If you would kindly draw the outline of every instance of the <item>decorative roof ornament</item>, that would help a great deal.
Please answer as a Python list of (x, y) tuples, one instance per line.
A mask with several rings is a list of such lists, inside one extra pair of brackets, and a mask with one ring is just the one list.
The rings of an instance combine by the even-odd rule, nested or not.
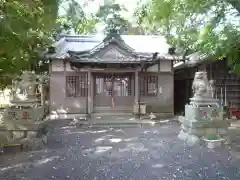
[[(103, 62), (102, 58), (103, 59), (104, 59), (110, 62), (115, 62), (117, 57), (117, 62), (122, 61), (127, 62), (127, 61), (131, 62), (146, 61), (152, 61), (153, 59), (153, 53), (143, 53), (137, 52), (132, 48), (128, 45), (125, 42), (117, 32), (116, 34), (116, 31), (111, 34), (108, 34), (101, 43), (96, 46), (92, 49), (88, 51), (84, 52), (76, 52), (68, 51), (69, 55), (74, 59), (78, 61), (85, 62), (91, 61), (99, 59), (98, 62)], [(124, 55), (123, 57), (119, 57), (114, 55), (109, 59), (109, 57), (106, 59), (107, 58), (102, 56), (105, 56), (100, 54), (99, 52), (111, 46), (111, 44), (113, 44), (117, 46), (116, 50), (118, 55), (120, 54)]]
[(109, 33), (108, 31), (108, 35), (107, 33), (106, 36), (103, 40), (103, 42), (108, 42), (114, 40), (112, 39), (116, 39), (122, 41), (123, 41), (121, 37), (120, 36), (120, 35), (117, 30), (112, 29)]

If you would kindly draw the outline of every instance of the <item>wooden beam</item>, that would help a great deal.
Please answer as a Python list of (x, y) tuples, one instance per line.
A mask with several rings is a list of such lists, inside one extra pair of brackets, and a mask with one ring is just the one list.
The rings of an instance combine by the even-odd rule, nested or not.
[[(93, 72), (110, 73), (108, 72), (124, 72), (122, 73), (127, 72), (135, 72), (135, 69), (133, 68), (126, 69), (128, 68), (124, 69), (110, 68), (93, 68), (92, 71)], [(88, 70), (84, 68), (82, 68), (78, 70), (80, 71), (78, 72), (87, 72)]]

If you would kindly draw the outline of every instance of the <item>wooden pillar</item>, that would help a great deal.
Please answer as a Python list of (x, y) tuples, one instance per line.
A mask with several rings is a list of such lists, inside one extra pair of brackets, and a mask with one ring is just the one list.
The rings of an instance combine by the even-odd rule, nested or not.
[(91, 84), (90, 82), (91, 88), (91, 114), (93, 112), (94, 104), (94, 85), (95, 81), (93, 76), (91, 72)]
[(138, 104), (139, 98), (139, 73), (137, 69), (135, 72), (135, 95), (134, 100), (135, 104)]
[(92, 75), (91, 68), (88, 68), (87, 76), (88, 88), (88, 94), (87, 92), (88, 96), (87, 98), (88, 104), (87, 102), (88, 109), (87, 107), (88, 111), (87, 113), (90, 114), (92, 113), (92, 106), (93, 102), (92, 93), (93, 92), (92, 85)]
[[(67, 90), (66, 87), (67, 89), (67, 83), (68, 83), (66, 79), (67, 75), (66, 68), (66, 60), (62, 60), (63, 66), (64, 70), (63, 68), (64, 78), (63, 76), (64, 80), (63, 78), (64, 85), (64, 89), (65, 87), (64, 92), (64, 97), (66, 97), (67, 93), (66, 94)], [(60, 105), (61, 110), (63, 107), (64, 109), (64, 107), (63, 103), (62, 105), (63, 101)]]

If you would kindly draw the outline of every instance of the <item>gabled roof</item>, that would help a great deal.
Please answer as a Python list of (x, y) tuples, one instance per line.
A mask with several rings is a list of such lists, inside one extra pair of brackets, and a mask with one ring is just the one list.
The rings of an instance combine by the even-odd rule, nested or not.
[(88, 51), (83, 51), (79, 52), (69, 51), (70, 56), (72, 60), (73, 61), (90, 62), (88, 61), (95, 62), (104, 62), (119, 63), (119, 61), (130, 62), (148, 61), (152, 61), (153, 59), (153, 53), (149, 53), (135, 52), (133, 48), (132, 48), (123, 41), (120, 36), (114, 36), (110, 37), (107, 37), (99, 44), (93, 48)]
[[(124, 40), (118, 35), (114, 35), (116, 36), (112, 36), (110, 37), (108, 36), (101, 41), (100, 44), (97, 45), (93, 48), (88, 51), (84, 51), (85, 52), (88, 52), (89, 56), (91, 54), (93, 54), (98, 51), (99, 51), (107, 46), (112, 43), (115, 43), (122, 48), (132, 52), (134, 51), (134, 49), (130, 47), (130, 46), (126, 44)], [(75, 51), (76, 53), (78, 52), (76, 51)], [(84, 52), (82, 51), (79, 52)]]
[(91, 61), (92, 62), (101, 61), (99, 62), (108, 61), (114, 62), (113, 58), (106, 57), (105, 55), (103, 59), (103, 52), (107, 50), (110, 46), (114, 46), (116, 51), (125, 56), (120, 58), (117, 62), (122, 61), (149, 61), (153, 60), (153, 55), (158, 53), (158, 57), (171, 60), (175, 57), (168, 54), (169, 47), (171, 46), (166, 43), (166, 39), (161, 36), (156, 36), (134, 35), (110, 35), (106, 36), (102, 35), (61, 35), (58, 41), (54, 43), (51, 47), (54, 48), (55, 52), (46, 56), (49, 58), (58, 59), (58, 58), (62, 59), (66, 58), (72, 61), (87, 62)]

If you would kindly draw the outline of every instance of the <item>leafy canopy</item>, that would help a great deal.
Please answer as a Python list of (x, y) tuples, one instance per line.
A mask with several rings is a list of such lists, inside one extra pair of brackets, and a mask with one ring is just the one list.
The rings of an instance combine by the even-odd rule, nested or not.
[[(3, 76), (2, 79), (6, 79), (7, 75), (12, 74), (18, 74), (21, 70), (25, 69), (29, 69), (36, 66), (37, 63), (36, 60), (37, 51), (45, 46), (49, 41), (51, 36), (49, 32), (54, 28), (54, 22), (56, 18), (58, 9), (58, 0), (30, 0), (32, 1), (24, 0), (21, 1), (17, 0), (10, 0), (4, 1), (0, 1), (0, 23), (1, 27), (0, 36), (0, 76)], [(1, 80), (1, 85), (5, 85), (8, 83)]]
[(95, 15), (92, 14), (89, 16), (85, 13), (83, 7), (75, 0), (68, 0), (68, 5), (65, 11), (64, 15), (59, 16), (57, 19), (56, 24), (57, 22), (58, 31), (65, 31), (65, 33), (70, 33), (71, 29), (72, 30), (77, 34), (85, 34), (92, 33), (96, 32), (96, 25), (97, 21)]
[(162, 34), (166, 36), (169, 43), (174, 45), (189, 53), (199, 51), (204, 54), (208, 55), (210, 59), (222, 59), (223, 57), (227, 57), (229, 65), (233, 67), (234, 72), (240, 73), (240, 1), (236, 0), (218, 0), (220, 1), (212, 0), (148, 0), (147, 3), (140, 3), (135, 13), (139, 24), (145, 26), (145, 30), (151, 33), (158, 34)]
[(30, 69), (28, 70), (43, 71), (48, 69), (48, 61), (41, 61), (38, 56), (38, 52), (44, 50), (46, 46), (54, 41), (54, 36), (64, 29), (66, 30), (73, 29), (77, 33), (82, 33), (93, 32), (95, 27), (96, 21), (94, 18), (88, 18), (85, 14), (80, 5), (74, 0), (68, 0), (69, 4), (65, 15), (60, 17), (58, 15), (59, 6), (63, 2), (60, 0), (6, 0), (0, 1), (0, 23), (1, 27), (0, 34), (0, 86), (3, 87), (11, 83), (11, 79), (14, 75), (18, 74), (23, 70)]
[(121, 5), (110, 2), (108, 3), (107, 3), (102, 6), (100, 6), (99, 10), (96, 14), (97, 18), (98, 16), (98, 21), (103, 23), (105, 27), (104, 29), (106, 34), (112, 33), (125, 34), (128, 32), (129, 23), (121, 14), (122, 10)]

